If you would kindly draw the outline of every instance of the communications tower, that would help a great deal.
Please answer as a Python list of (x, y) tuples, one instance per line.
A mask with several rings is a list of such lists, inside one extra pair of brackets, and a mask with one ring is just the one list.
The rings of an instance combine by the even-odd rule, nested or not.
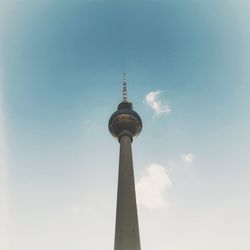
[(123, 85), (123, 100), (118, 106), (117, 110), (112, 115), (109, 121), (109, 132), (119, 141), (120, 145), (119, 170), (116, 216), (115, 239), (114, 250), (140, 250), (140, 241), (138, 221), (136, 200), (135, 191), (135, 187), (131, 145), (135, 137), (138, 136), (142, 129), (142, 122), (140, 116), (133, 110), (132, 103), (127, 100), (127, 92), (126, 79), (124, 74)]

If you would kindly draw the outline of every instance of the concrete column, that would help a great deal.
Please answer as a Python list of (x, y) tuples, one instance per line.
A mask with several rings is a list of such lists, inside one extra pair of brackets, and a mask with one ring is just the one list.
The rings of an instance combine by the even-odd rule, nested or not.
[(138, 221), (136, 201), (135, 192), (135, 187), (133, 167), (132, 154), (131, 144), (132, 142), (132, 137), (127, 133), (122, 133), (119, 139), (120, 145), (119, 173), (118, 182), (117, 206), (116, 217), (115, 242), (114, 250), (140, 250), (140, 242)]

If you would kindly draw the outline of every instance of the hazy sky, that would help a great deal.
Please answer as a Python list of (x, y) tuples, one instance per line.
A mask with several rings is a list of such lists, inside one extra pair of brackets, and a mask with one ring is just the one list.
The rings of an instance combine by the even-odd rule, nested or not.
[(133, 144), (133, 150), (142, 250), (250, 250), (250, 244), (250, 181), (250, 30), (249, 1), (192, 1), (188, 0), (172, 1), (147, 1), (21, 0), (0, 0), (0, 153), (0, 250), (113, 250), (114, 239), (119, 143), (112, 138), (107, 127), (109, 118), (121, 99), (122, 83), (122, 73), (127, 72), (128, 97), (143, 120), (143, 131)]

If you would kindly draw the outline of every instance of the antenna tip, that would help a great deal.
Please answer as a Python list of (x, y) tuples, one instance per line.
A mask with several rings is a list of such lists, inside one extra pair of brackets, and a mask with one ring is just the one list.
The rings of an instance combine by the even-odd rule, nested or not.
[(123, 101), (127, 101), (127, 94), (126, 79), (126, 75), (127, 74), (123, 73)]

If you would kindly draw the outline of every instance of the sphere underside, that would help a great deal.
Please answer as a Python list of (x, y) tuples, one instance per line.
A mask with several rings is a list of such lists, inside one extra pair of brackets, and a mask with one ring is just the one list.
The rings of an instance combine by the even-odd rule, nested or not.
[(118, 110), (112, 115), (109, 121), (109, 130), (112, 135), (117, 138), (119, 138), (119, 135), (124, 131), (129, 131), (133, 137), (136, 137), (140, 132), (142, 128), (142, 122), (140, 117), (135, 111), (131, 110)]

